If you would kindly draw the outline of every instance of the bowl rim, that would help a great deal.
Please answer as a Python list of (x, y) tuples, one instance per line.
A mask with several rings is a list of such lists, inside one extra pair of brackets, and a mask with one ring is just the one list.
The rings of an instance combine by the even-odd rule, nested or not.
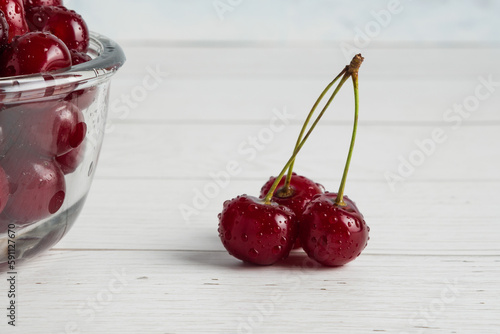
[(125, 62), (126, 58), (122, 49), (117, 43), (105, 36), (94, 32), (90, 32), (89, 45), (89, 50), (87, 53), (92, 59), (84, 63), (78, 64), (68, 68), (50, 72), (0, 78), (0, 97), (4, 99), (9, 95), (22, 92), (48, 89), (61, 86), (72, 87), (78, 87), (85, 83), (96, 80), (103, 80), (113, 75)]

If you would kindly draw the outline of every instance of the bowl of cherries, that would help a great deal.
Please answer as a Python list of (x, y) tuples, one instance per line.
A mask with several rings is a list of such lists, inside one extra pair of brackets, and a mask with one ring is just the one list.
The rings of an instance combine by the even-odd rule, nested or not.
[(0, 268), (12, 267), (54, 245), (68, 232), (82, 209), (94, 175), (105, 131), (111, 77), (125, 62), (124, 52), (115, 42), (101, 35), (90, 32), (83, 18), (75, 12), (64, 7), (62, 0), (0, 0)]

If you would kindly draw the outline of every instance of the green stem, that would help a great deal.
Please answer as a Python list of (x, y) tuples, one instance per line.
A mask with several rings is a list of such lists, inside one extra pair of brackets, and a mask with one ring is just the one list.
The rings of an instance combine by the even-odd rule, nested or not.
[(323, 108), (321, 112), (316, 119), (302, 140), (301, 140), (293, 154), (284, 167), (270, 189), (266, 195), (264, 199), (264, 204), (270, 204), (273, 195), (277, 188), (277, 187), (287, 170), (294, 161), (297, 155), (322, 117), (337, 94), (343, 85), (351, 75), (351, 71), (346, 71), (343, 76), (342, 79), (338, 85), (330, 98)]
[(346, 182), (353, 151), (357, 132), (358, 121), (359, 103), (358, 80), (358, 75), (357, 71), (354, 73), (352, 73), (352, 79), (354, 88), (355, 104), (355, 110), (353, 130), (352, 135), (351, 142), (347, 159), (342, 179), (339, 189), (337, 197), (335, 203), (340, 206), (346, 206), (346, 205), (343, 199), (344, 195), (345, 186)]
[[(301, 142), (308, 124), (310, 121), (317, 107), (320, 103), (326, 94), (330, 89), (338, 80), (341, 76), (345, 74), (348, 68), (347, 66), (333, 81), (328, 84), (316, 101), (309, 113), (303, 125), (296, 143), (294, 150), (294, 152), (296, 151)], [(285, 189), (287, 193), (290, 188), (290, 184), (292, 176), (295, 160), (293, 160), (288, 169), (286, 180), (284, 185), (284, 189)]]

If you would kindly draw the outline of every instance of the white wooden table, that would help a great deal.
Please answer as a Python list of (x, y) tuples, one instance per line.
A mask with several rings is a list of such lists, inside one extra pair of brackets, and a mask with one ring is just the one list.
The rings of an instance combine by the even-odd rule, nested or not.
[[(113, 81), (109, 127), (95, 180), (85, 208), (73, 229), (56, 247), (18, 269), (18, 326), (12, 330), (1, 315), (0, 333), (408, 333), (500, 333), (500, 214), (499, 195), (500, 85), (484, 86), (483, 80), (500, 82), (500, 48), (388, 48), (367, 50), (360, 74), (361, 106), (359, 135), (346, 192), (357, 203), (371, 228), (371, 241), (361, 257), (342, 268), (319, 268), (298, 250), (287, 261), (267, 268), (244, 265), (226, 253), (217, 236), (217, 216), (223, 201), (242, 193), (257, 194), (263, 182), (280, 170), (290, 154), (302, 120), (325, 85), (348, 63), (335, 44), (330, 47), (299, 46), (283, 47), (164, 45), (123, 45), (129, 60)], [(328, 190), (337, 190), (347, 150), (353, 107), (352, 89), (347, 85), (297, 160), (296, 171), (324, 184)], [(241, 167), (229, 181), (214, 187), (214, 175), (222, 175), (231, 160)], [(0, 274), (0, 309), (7, 307), (5, 274)], [(440, 141), (429, 144), (428, 138), (441, 129)], [(189, 206), (194, 208), (187, 220), (180, 210)], [(386, 175), (400, 175), (391, 188)], [(453, 112), (454, 105), (464, 105), (465, 114)], [(257, 149), (252, 148), (252, 137), (261, 138)], [(413, 161), (413, 166), (401, 167), (401, 159)], [(426, 143), (425, 152), (414, 141)], [(162, 76), (151, 76), (151, 71), (163, 72)]]

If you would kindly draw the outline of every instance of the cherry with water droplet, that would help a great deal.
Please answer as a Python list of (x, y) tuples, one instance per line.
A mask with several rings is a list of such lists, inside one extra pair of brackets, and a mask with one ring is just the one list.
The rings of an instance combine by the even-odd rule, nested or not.
[(26, 19), (30, 31), (38, 31), (49, 32), (56, 36), (63, 41), (70, 50), (74, 50), (78, 52), (87, 52), (89, 44), (89, 30), (85, 21), (79, 14), (62, 6), (40, 6), (36, 7), (28, 7), (26, 10)]
[(327, 192), (324, 194), (317, 195), (307, 206), (304, 212), (303, 221), (299, 228), (299, 237), (303, 248), (309, 257), (326, 266), (341, 266), (355, 259), (363, 250), (366, 246), (368, 239), (369, 230), (362, 215), (354, 203), (345, 196), (344, 197), (345, 206), (337, 205), (335, 202), (337, 198), (337, 194)]
[(4, 77), (49, 72), (68, 68), (72, 65), (70, 52), (64, 43), (55, 36), (49, 33), (39, 32), (31, 32), (15, 38), (6, 50), (2, 54), (0, 58), (0, 76)]
[[(292, 211), (285, 207), (274, 203), (267, 204), (258, 198), (246, 195), (242, 195), (224, 203), (223, 210), (219, 215), (219, 226), (218, 230), (221, 241), (228, 252), (235, 257), (243, 261), (260, 265), (271, 265), (288, 256), (298, 232), (295, 217)], [(282, 240), (291, 240), (283, 244)]]
[(6, 21), (9, 27), (8, 34), (8, 42), (11, 43), (15, 36), (19, 36), (23, 35), (29, 31), (25, 17), (25, 12), (23, 0), (0, 0), (0, 10), (4, 13)]
[(47, 6), (61, 6), (63, 5), (63, 1), (61, 0), (24, 0), (24, 5), (25, 9), (32, 8), (30, 7)]

